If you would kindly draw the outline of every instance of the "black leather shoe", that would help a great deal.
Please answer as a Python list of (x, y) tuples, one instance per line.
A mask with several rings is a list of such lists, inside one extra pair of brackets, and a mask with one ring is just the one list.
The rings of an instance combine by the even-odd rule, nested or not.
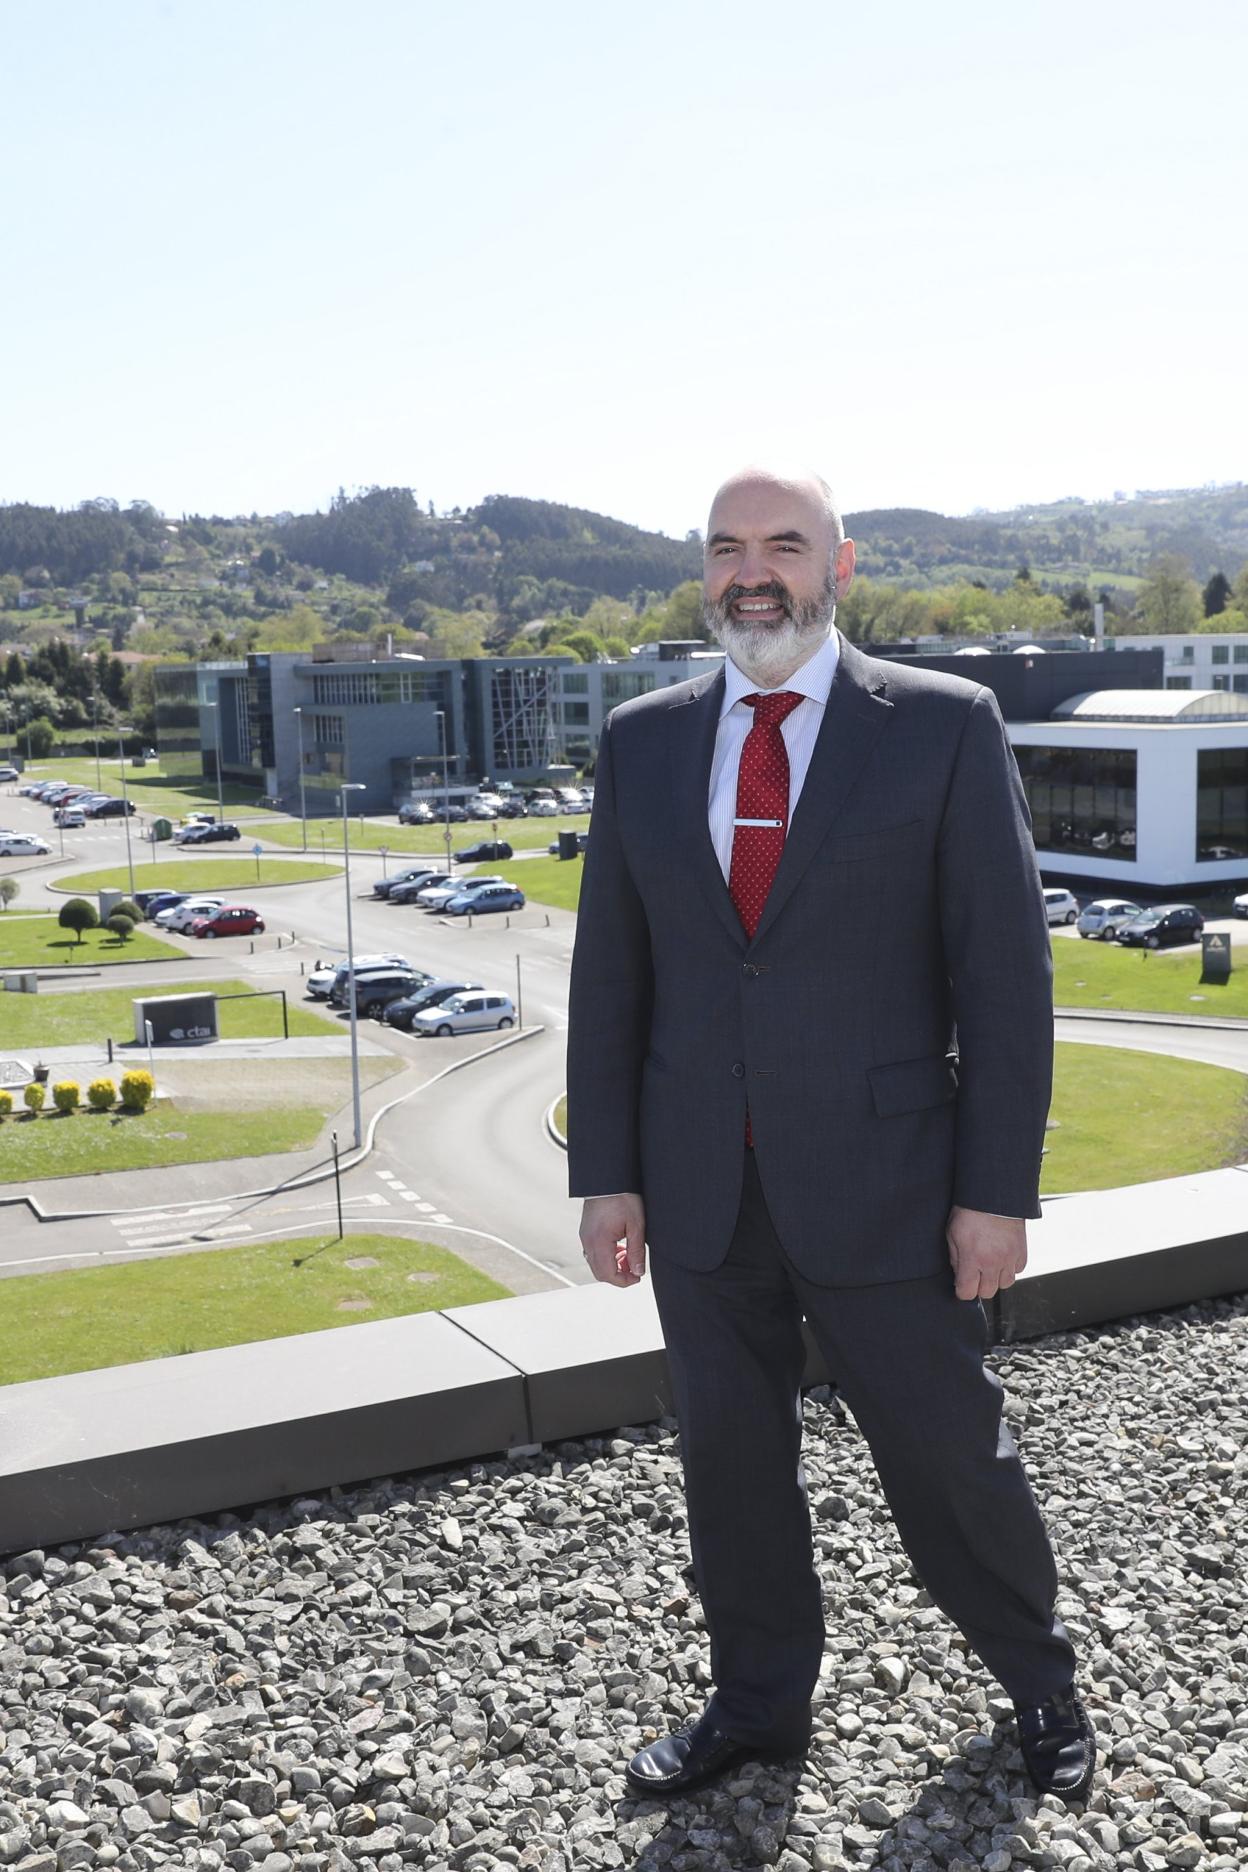
[(632, 1790), (641, 1795), (660, 1798), (689, 1792), (744, 1760), (785, 1760), (803, 1754), (810, 1738), (795, 1742), (792, 1747), (772, 1746), (740, 1741), (718, 1728), (705, 1713), (698, 1721), (647, 1746), (634, 1756), (625, 1769), (625, 1778)]
[(1022, 1755), (1031, 1780), (1041, 1793), (1051, 1793), (1067, 1801), (1082, 1801), (1089, 1789), (1096, 1763), (1095, 1736), (1085, 1712), (1073, 1688), (1036, 1705), (1015, 1705)]

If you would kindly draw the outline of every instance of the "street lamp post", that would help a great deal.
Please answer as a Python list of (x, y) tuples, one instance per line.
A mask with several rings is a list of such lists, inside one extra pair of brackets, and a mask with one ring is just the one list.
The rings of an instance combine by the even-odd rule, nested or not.
[(449, 804), (448, 754), (445, 711), (439, 708), (435, 712), (439, 722), (444, 788), (444, 839), (446, 850), (447, 874), (451, 874), (451, 849), (452, 837), (450, 829)]
[(346, 900), (348, 1006), (349, 1004), (354, 1138), (354, 1148), (360, 1150), (362, 1142), (362, 1134), (357, 1015), (351, 899), (349, 825), (347, 796), (349, 792), (366, 790), (364, 783), (343, 782), (340, 793), (344, 849), (344, 876)]
[(130, 827), (130, 808), (126, 784), (124, 741), (124, 734), (118, 734), (119, 760), (123, 806), (123, 821), (125, 830), (127, 862), (130, 896), (133, 901), (135, 886)]
[(216, 774), (218, 798), (218, 822), (224, 825), (223, 789), (222, 780), (221, 757), (222, 730), (219, 703), (214, 701), (201, 704), (204, 708), (215, 711), (214, 718), (214, 734)]
[(95, 754), (97, 792), (102, 791), (100, 753), (98, 726), (98, 693), (93, 689), (92, 694), (92, 715), (93, 735)]
[(307, 853), (307, 828), (306, 795), (302, 717), (304, 712), (301, 706), (294, 706), (293, 713), (297, 719), (300, 807), (302, 834), (302, 850)]

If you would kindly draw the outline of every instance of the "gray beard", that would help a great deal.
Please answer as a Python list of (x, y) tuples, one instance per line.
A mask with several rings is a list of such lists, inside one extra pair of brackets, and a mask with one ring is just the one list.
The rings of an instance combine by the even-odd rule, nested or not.
[(703, 599), (703, 618), (708, 630), (746, 677), (761, 689), (777, 688), (801, 665), (830, 633), (835, 617), (835, 572), (831, 566), (823, 590), (815, 599), (794, 605), (788, 598), (782, 598), (788, 614), (779, 625), (754, 625), (742, 623), (731, 615), (730, 604), (743, 593), (731, 586), (718, 603)]

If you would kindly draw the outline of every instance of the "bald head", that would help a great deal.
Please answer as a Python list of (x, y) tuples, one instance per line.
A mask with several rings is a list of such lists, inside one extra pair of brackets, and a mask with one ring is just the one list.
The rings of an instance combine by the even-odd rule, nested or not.
[(771, 467), (752, 463), (735, 472), (722, 483), (713, 500), (707, 532), (709, 539), (716, 529), (718, 512), (723, 508), (733, 513), (743, 506), (753, 509), (786, 502), (804, 509), (815, 530), (823, 532), (829, 552), (833, 553), (845, 538), (842, 520), (831, 487), (823, 477), (810, 470), (797, 467)]

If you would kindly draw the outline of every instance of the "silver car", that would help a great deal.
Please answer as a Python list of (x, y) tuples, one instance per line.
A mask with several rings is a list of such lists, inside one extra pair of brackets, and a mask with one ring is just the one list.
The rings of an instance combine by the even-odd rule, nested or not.
[(444, 1036), (493, 1029), (508, 1030), (515, 1025), (515, 1010), (511, 999), (506, 995), (483, 992), (457, 994), (441, 1004), (421, 1011), (415, 1015), (410, 1030), (414, 1036)]
[(1132, 901), (1119, 899), (1099, 899), (1090, 903), (1080, 912), (1077, 923), (1078, 932), (1081, 938), (1108, 941), (1113, 940), (1119, 928), (1133, 917), (1140, 914), (1141, 907)]

